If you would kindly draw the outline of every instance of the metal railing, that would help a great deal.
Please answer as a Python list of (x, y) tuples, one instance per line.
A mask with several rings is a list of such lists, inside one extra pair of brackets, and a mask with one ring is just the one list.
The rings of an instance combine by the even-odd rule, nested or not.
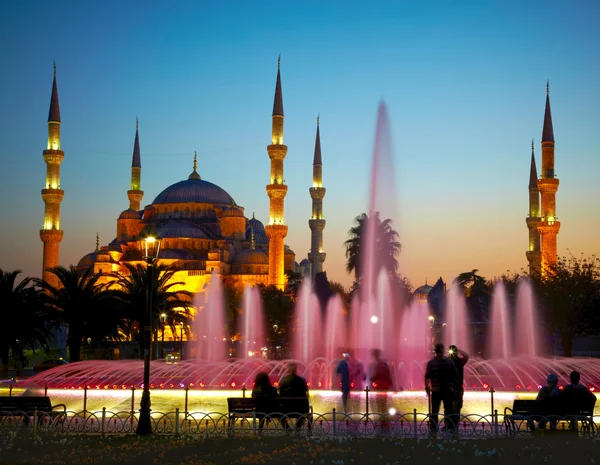
[[(245, 414), (191, 412), (185, 413), (176, 408), (175, 412), (152, 412), (152, 430), (155, 435), (193, 435), (205, 437), (250, 436), (298, 434), (320, 437), (378, 437), (385, 436), (403, 438), (448, 437), (458, 436), (464, 438), (515, 437), (561, 433), (566, 433), (594, 439), (598, 436), (599, 417), (573, 416), (556, 416), (523, 418), (516, 416), (499, 414), (497, 410), (491, 415), (470, 414), (446, 417), (440, 414), (438, 424), (428, 413), (419, 413), (415, 408), (412, 413), (396, 414), (364, 413), (341, 413), (334, 410), (326, 413), (296, 414), (263, 414), (255, 411)], [(59, 413), (31, 412), (0, 412), (0, 434), (8, 430), (27, 429), (36, 434), (44, 432), (63, 434), (118, 435), (135, 433), (139, 415), (130, 411), (109, 411), (104, 408), (99, 411), (88, 411)], [(303, 424), (297, 428), (300, 416)]]

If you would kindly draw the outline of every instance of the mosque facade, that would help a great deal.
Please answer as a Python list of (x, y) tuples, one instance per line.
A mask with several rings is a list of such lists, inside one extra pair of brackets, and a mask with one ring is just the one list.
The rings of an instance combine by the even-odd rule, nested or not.
[[(162, 240), (158, 263), (172, 266), (177, 270), (172, 280), (183, 283), (172, 290), (185, 289), (196, 295), (195, 303), (202, 305), (211, 276), (218, 275), (225, 284), (240, 288), (262, 284), (283, 289), (286, 283), (286, 272), (303, 270), (296, 262), (296, 255), (284, 242), (288, 229), (284, 219), (284, 203), (287, 187), (284, 183), (284, 160), (288, 149), (284, 144), (284, 116), (279, 61), (273, 110), (272, 139), (266, 150), (271, 161), (270, 182), (266, 187), (270, 204), (269, 217), (265, 224), (250, 214), (223, 188), (202, 178), (198, 172), (195, 153), (192, 172), (186, 179), (168, 186), (143, 208), (142, 171), (139, 130), (137, 120), (133, 149), (130, 188), (127, 192), (129, 207), (120, 214), (116, 222), (116, 237), (108, 245), (100, 246), (97, 237), (95, 250), (82, 257), (76, 268), (82, 272), (91, 268), (95, 272), (127, 273), (126, 264), (145, 264), (138, 241), (145, 230), (152, 229)], [(43, 267), (45, 280), (53, 279), (46, 269), (58, 266), (59, 244), (62, 234), (60, 227), (60, 202), (64, 193), (60, 188), (60, 165), (65, 155), (60, 149), (60, 117), (55, 69), (48, 125), (48, 148), (43, 152), (47, 167), (46, 185), (41, 194), (46, 205), (44, 227), (40, 234), (44, 247)], [(319, 250), (314, 255), (319, 264), (316, 268), (321, 270), (324, 259), (322, 230), (320, 226)], [(321, 158), (319, 134), (317, 130), (318, 164), (318, 188), (321, 182)], [(313, 220), (322, 220), (322, 202), (316, 210), (313, 203)], [(314, 203), (314, 185), (310, 191)]]

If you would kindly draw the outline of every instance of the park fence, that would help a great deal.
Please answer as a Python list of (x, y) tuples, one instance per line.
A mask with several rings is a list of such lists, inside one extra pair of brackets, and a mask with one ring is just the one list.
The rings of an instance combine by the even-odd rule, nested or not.
[[(327, 413), (295, 414), (291, 413), (285, 414), (272, 413), (267, 415), (255, 411), (243, 416), (214, 412), (183, 412), (176, 408), (175, 412), (152, 412), (152, 432), (158, 435), (197, 436), (205, 438), (228, 437), (249, 437), (295, 435), (309, 435), (315, 437), (372, 437), (417, 438), (445, 437), (478, 438), (523, 437), (538, 435), (571, 434), (581, 438), (596, 438), (598, 434), (598, 417), (572, 416), (563, 417), (557, 416), (531, 418), (499, 414), (497, 410), (491, 415), (462, 415), (458, 418), (439, 415), (439, 420), (426, 413), (414, 412), (403, 414), (353, 413), (344, 414), (333, 410)], [(114, 411), (103, 410), (58, 413), (24, 412), (0, 412), (0, 434), (10, 430), (26, 430), (36, 434), (46, 433), (96, 435), (102, 436), (132, 434), (136, 432), (138, 421), (138, 413), (131, 411)], [(298, 418), (303, 418), (302, 425), (298, 428)]]

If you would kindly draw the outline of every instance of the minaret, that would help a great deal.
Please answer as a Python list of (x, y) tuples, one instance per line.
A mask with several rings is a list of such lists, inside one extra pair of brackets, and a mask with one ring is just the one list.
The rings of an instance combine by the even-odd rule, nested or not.
[(59, 265), (59, 245), (63, 236), (63, 232), (60, 228), (60, 204), (64, 195), (64, 191), (60, 189), (60, 166), (64, 158), (64, 153), (60, 148), (60, 128), (61, 122), (56, 77), (56, 65), (54, 65), (54, 75), (48, 122), (48, 132), (47, 149), (42, 152), (46, 165), (46, 176), (45, 187), (42, 191), (42, 196), (45, 206), (43, 228), (40, 232), (40, 237), (43, 243), (43, 271), (42, 280), (54, 286), (58, 286), (58, 278), (47, 270)]
[(320, 139), (319, 118), (317, 116), (317, 126), (313, 165), (313, 178), (312, 187), (308, 189), (312, 200), (312, 215), (309, 221), (309, 226), (311, 230), (311, 249), (308, 258), (312, 265), (312, 278), (314, 279), (317, 273), (323, 272), (323, 263), (327, 255), (323, 251), (323, 231), (325, 227), (326, 221), (323, 217), (323, 199), (327, 190), (322, 185), (322, 163)]
[(283, 290), (285, 285), (284, 262), (284, 239), (287, 234), (288, 228), (284, 223), (284, 201), (287, 191), (287, 187), (284, 183), (284, 160), (287, 153), (287, 146), (283, 144), (284, 140), (284, 116), (280, 72), (280, 59), (278, 59), (278, 68), (272, 118), (272, 143), (267, 148), (268, 154), (271, 161), (270, 184), (265, 187), (270, 200), (269, 222), (265, 228), (266, 235), (269, 239), (269, 266), (268, 285), (274, 285), (279, 289)]
[(129, 208), (139, 212), (140, 208), (140, 204), (143, 197), (144, 193), (141, 189), (141, 162), (139, 142), (139, 133), (138, 135), (139, 123), (137, 116), (136, 118), (136, 129), (132, 161), (131, 176), (131, 186), (127, 193), (130, 203)]
[(550, 267), (556, 264), (557, 260), (557, 237), (560, 227), (560, 223), (557, 218), (556, 213), (556, 201), (555, 197), (559, 184), (559, 180), (555, 177), (554, 168), (554, 138), (549, 96), (549, 83), (547, 83), (546, 90), (546, 102), (542, 138), (542, 157), (541, 176), (537, 183), (541, 196), (541, 220), (538, 225), (538, 230), (541, 237), (541, 269), (542, 275)]
[(540, 222), (540, 193), (538, 187), (537, 171), (534, 154), (534, 144), (532, 139), (531, 154), (531, 160), (529, 186), (529, 213), (526, 219), (526, 223), (529, 230), (529, 247), (526, 256), (529, 263), (529, 274), (534, 275), (539, 274), (541, 270), (540, 234), (538, 230), (538, 225)]

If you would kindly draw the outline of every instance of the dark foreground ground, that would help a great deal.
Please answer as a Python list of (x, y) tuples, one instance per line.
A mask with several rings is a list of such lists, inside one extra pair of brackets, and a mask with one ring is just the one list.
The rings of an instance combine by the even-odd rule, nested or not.
[(22, 436), (2, 433), (0, 437), (0, 464), (39, 464), (48, 465), (113, 464), (216, 465), (243, 464), (348, 465), (371, 464), (394, 465), (414, 464), (423, 465), (441, 463), (454, 465), (473, 464), (533, 465), (547, 463), (554, 465), (572, 465), (600, 464), (600, 441), (591, 439), (579, 440), (562, 436), (533, 438), (473, 440), (455, 439), (439, 440), (391, 439), (312, 439), (288, 437), (264, 438), (209, 439), (162, 437), (141, 438), (133, 436), (114, 437), (110, 438), (67, 436)]

